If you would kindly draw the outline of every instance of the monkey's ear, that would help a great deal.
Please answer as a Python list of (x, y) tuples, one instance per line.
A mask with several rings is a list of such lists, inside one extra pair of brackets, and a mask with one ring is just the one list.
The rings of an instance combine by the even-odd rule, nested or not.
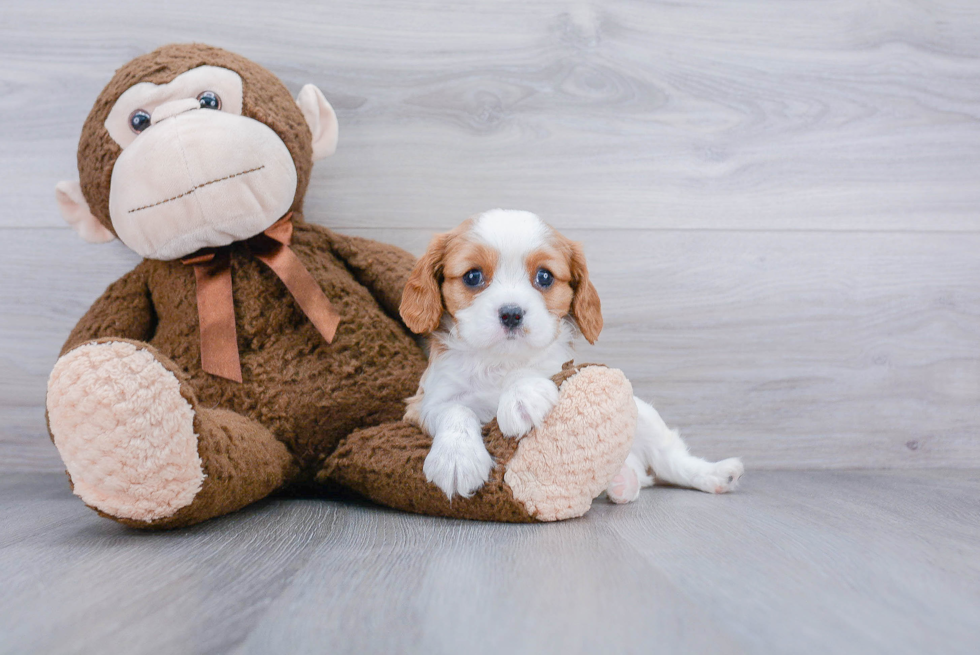
[(313, 161), (317, 161), (333, 154), (336, 149), (338, 138), (338, 123), (336, 115), (332, 107), (318, 88), (311, 84), (307, 84), (301, 90), (296, 101), (312, 133)]
[(64, 219), (84, 240), (93, 243), (105, 243), (116, 238), (114, 234), (109, 230), (92, 214), (84, 197), (78, 181), (63, 181), (56, 184), (55, 195), (56, 201)]

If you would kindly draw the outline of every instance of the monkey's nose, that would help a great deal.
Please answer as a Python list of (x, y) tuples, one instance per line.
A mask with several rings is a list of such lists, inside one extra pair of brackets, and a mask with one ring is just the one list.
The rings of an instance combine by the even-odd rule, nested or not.
[(501, 324), (510, 329), (514, 329), (521, 325), (524, 314), (523, 308), (515, 305), (507, 305), (509, 306), (504, 306), (499, 309), (499, 316)]
[(184, 112), (200, 108), (200, 101), (194, 98), (186, 98), (182, 99), (166, 102), (158, 106), (152, 111), (151, 118), (151, 125), (155, 125), (156, 123)]

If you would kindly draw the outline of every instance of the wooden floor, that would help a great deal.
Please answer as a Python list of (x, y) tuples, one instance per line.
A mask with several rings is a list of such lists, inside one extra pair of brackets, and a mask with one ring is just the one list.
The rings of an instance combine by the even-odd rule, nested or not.
[(0, 479), (0, 653), (46, 653), (466, 653), (975, 653), (980, 634), (980, 471), (750, 472), (740, 492), (720, 497), (666, 487), (646, 490), (634, 506), (612, 506), (600, 498), (586, 517), (560, 524), (531, 526), (487, 524), (412, 516), (348, 500), (278, 498), (189, 530), (141, 534), (99, 517), (71, 496), (65, 478), (51, 474), (10, 474)]

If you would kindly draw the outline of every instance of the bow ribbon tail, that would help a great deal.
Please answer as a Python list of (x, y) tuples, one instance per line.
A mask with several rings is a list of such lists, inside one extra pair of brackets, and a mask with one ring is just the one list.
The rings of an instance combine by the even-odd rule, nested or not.
[[(231, 251), (228, 247), (204, 249), (182, 259), (183, 264), (194, 266), (197, 288), (197, 300), (201, 340), (201, 358), (203, 370), (211, 374), (241, 383), (243, 379), (238, 348), (230, 265)], [(291, 211), (261, 234), (246, 241), (252, 254), (270, 268), (285, 285), (297, 303), (328, 343), (332, 343), (341, 318), (316, 281), (289, 247), (293, 230)]]
[(193, 264), (196, 278), (197, 298), (200, 330), (202, 369), (208, 373), (241, 383), (242, 375), (238, 349), (230, 264), (230, 254), (227, 249), (216, 251), (213, 257), (184, 262)]
[(254, 256), (270, 268), (282, 281), (305, 314), (328, 343), (332, 343), (340, 320), (339, 315), (325, 295), (319, 285), (288, 245), (277, 241), (275, 247), (266, 252), (253, 252)]

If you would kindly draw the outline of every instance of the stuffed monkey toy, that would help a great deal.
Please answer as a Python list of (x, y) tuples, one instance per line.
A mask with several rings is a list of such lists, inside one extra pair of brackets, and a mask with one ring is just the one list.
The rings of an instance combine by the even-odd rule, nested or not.
[(317, 87), (306, 85), (295, 100), (277, 77), (251, 61), (218, 48), (197, 44), (166, 46), (123, 65), (98, 97), (83, 127), (78, 152), (79, 182), (60, 182), (55, 195), (65, 219), (88, 241), (103, 242), (116, 238), (145, 259), (108, 288), (74, 327), (50, 376), (46, 403), (49, 432), (65, 464), (75, 494), (102, 515), (132, 527), (155, 529), (186, 526), (236, 510), (291, 485), (345, 487), (383, 505), (419, 513), (471, 519), (520, 522), (559, 520), (582, 515), (624, 463), (632, 439), (636, 415), (629, 383), (620, 372), (602, 367), (567, 368), (559, 377), (560, 401), (545, 423), (520, 441), (502, 437), (494, 422), (485, 427), (485, 441), (496, 463), (489, 482), (472, 496), (448, 498), (424, 477), (422, 466), (432, 440), (416, 427), (400, 420), (426, 366), (426, 356), (398, 315), (402, 291), (414, 264), (413, 256), (392, 246), (338, 234), (303, 220), (302, 205), (313, 162), (334, 152), (338, 131), (336, 114)]

